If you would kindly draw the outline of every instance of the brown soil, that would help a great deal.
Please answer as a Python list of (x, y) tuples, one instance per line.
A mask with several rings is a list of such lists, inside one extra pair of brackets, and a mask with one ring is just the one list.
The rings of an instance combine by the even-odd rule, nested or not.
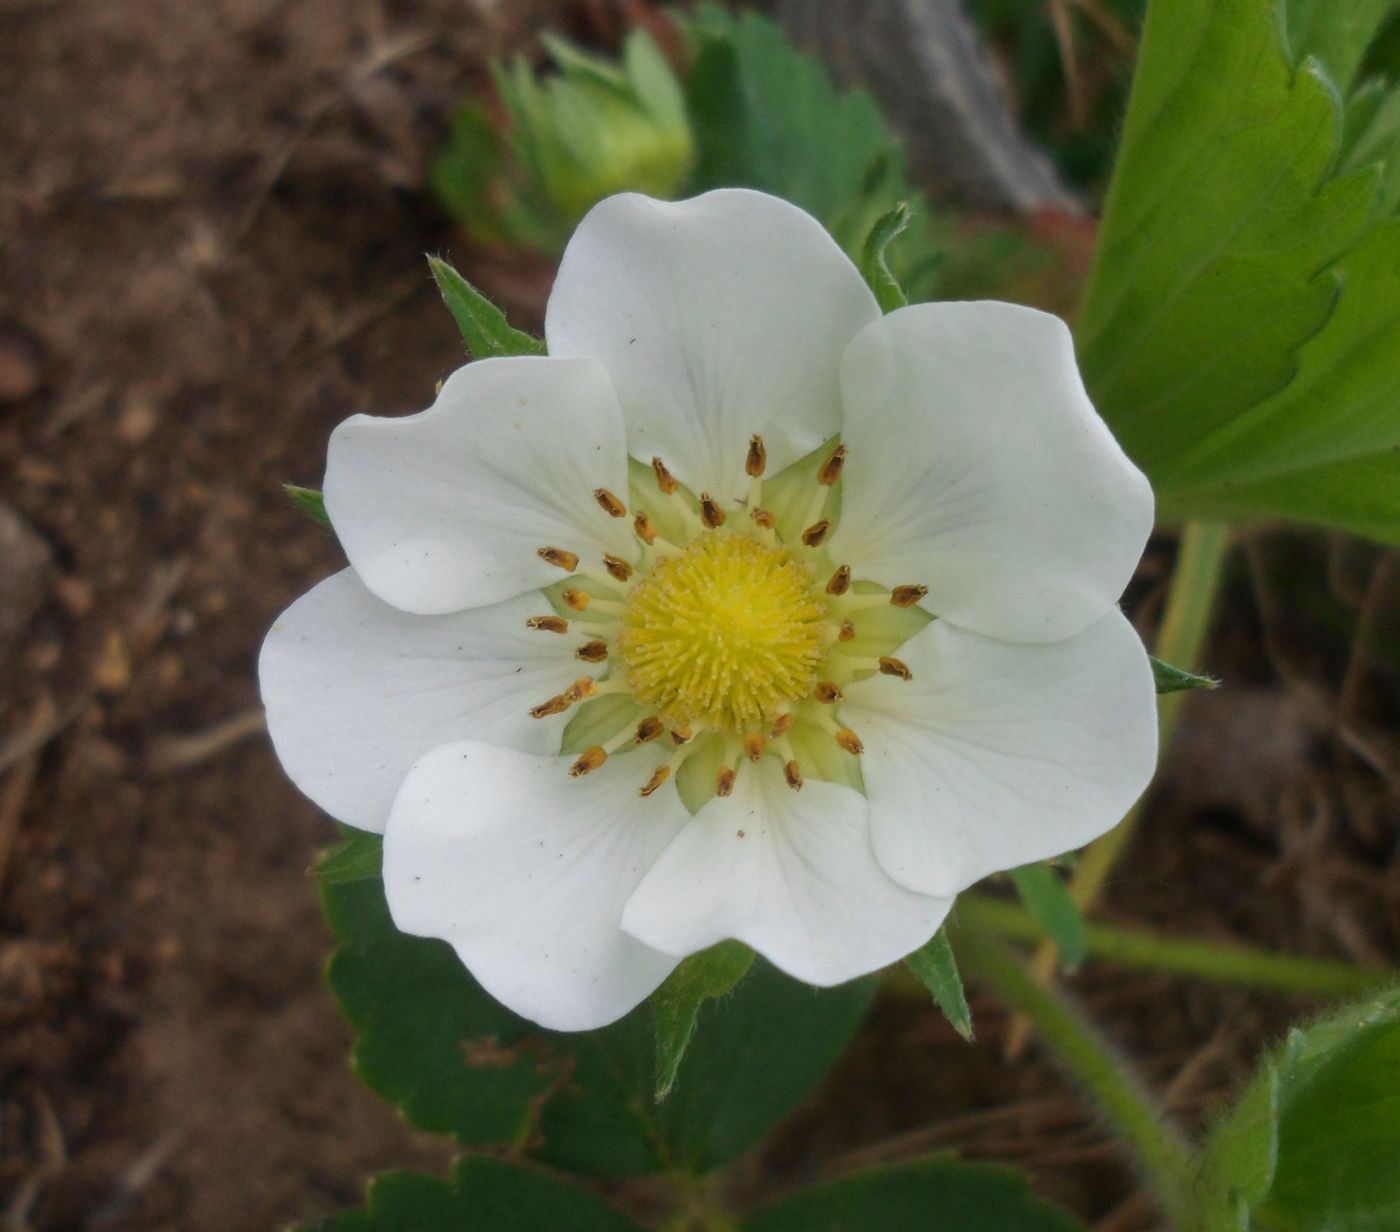
[[(623, 5), (404, 0), (70, 0), (11, 0), (0, 12), (0, 61), (9, 102), (0, 117), (0, 493), (47, 547), (31, 571), (37, 614), (22, 611), (19, 582), (0, 596), (0, 813), (0, 1218), (9, 1229), (263, 1229), (356, 1203), (366, 1174), (395, 1164), (439, 1168), (448, 1153), (355, 1083), (344, 1063), (350, 1037), (319, 977), (330, 942), (304, 871), (331, 827), (282, 777), (261, 733), (252, 668), (271, 617), (338, 562), (331, 542), (286, 505), (279, 483), (318, 481), (329, 429), (349, 412), (418, 410), (462, 352), (425, 272), (422, 253), (453, 250), (452, 232), (424, 190), (425, 168), (454, 100), (481, 77), (485, 56), (520, 45), (547, 19), (604, 41), (616, 35)], [(1268, 535), (1241, 560), (1212, 662), (1233, 687), (1201, 701), (1161, 788), (1150, 826), (1117, 879), (1105, 915), (1295, 950), (1394, 962), (1400, 955), (1400, 892), (1396, 848), (1396, 560), (1347, 543)], [(979, 1000), (980, 1046), (970, 1051), (925, 1007), (883, 1003), (866, 1036), (811, 1107), (747, 1168), (754, 1194), (854, 1161), (946, 1145), (1031, 1166), (1042, 1189), (1113, 1232), (1149, 1226), (1108, 1137), (1036, 1053), (1004, 1064), (996, 1007)], [(1274, 999), (1096, 968), (1076, 980), (1086, 1001), (1186, 1119), (1198, 1123), (1295, 1007)], [(549, 282), (538, 264), (458, 255), (529, 325)], [(1145, 564), (1136, 607), (1148, 622), (1159, 597), (1166, 547)]]

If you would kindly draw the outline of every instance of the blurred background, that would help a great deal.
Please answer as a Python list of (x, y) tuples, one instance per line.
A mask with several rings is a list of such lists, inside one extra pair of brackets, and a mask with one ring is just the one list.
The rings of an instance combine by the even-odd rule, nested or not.
[[(511, 137), (509, 122), (550, 60), (542, 31), (613, 58), (640, 27), (682, 77), (702, 60), (662, 6), (627, 0), (0, 0), (0, 968), (0, 1230), (268, 1229), (356, 1203), (367, 1173), (398, 1164), (440, 1170), (447, 1148), (406, 1128), (348, 1072), (350, 1035), (320, 977), (331, 943), (306, 869), (334, 828), (283, 779), (264, 737), (253, 672), (260, 637), (283, 606), (342, 563), (332, 540), (289, 504), (282, 483), (319, 484), (329, 430), (349, 413), (421, 410), (465, 354), (422, 257), (446, 255), (526, 328), (538, 329), (560, 241), (590, 197), (628, 184), (550, 179), (564, 155)], [(1227, 682), (1221, 693), (1194, 698), (1134, 846), (1097, 912), (1102, 919), (1369, 963), (1400, 963), (1400, 555), (1339, 536), (1262, 527), (1241, 535), (1205, 666)], [(1071, 313), (1084, 275), (1133, 57), (1140, 0), (784, 0), (761, 7), (846, 84), (867, 83), (908, 153), (867, 195), (917, 197), (921, 243), (938, 258), (902, 270), (922, 298), (996, 295)], [(846, 1167), (949, 1147), (1031, 1168), (1039, 1188), (1103, 1232), (1147, 1228), (1150, 1217), (1107, 1135), (1033, 1046), (1008, 1058), (1001, 1011), (977, 998), (978, 1045), (969, 1049), (931, 1007), (890, 995), (815, 1100), (742, 1167), (734, 1183), (762, 1193)], [(1093, 964), (1072, 981), (1079, 994), (1187, 1124), (1203, 1124), (1275, 1032), (1300, 1012), (1296, 1001)], [(653, 110), (637, 136), (648, 158), (604, 163), (657, 192), (741, 179), (744, 169), (695, 161)], [(1157, 619), (1175, 540), (1166, 527), (1145, 558), (1128, 606), (1146, 635)], [(837, 175), (843, 130), (815, 164)], [(825, 218), (841, 238), (870, 220)]]

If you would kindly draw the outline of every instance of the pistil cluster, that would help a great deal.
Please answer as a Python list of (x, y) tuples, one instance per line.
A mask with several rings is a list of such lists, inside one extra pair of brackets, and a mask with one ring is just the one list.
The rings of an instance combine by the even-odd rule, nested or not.
[[(622, 751), (650, 745), (664, 750), (638, 790), (650, 797), (694, 758), (714, 770), (706, 791), (729, 796), (743, 762), (778, 756), (789, 787), (801, 789), (805, 772), (797, 748), (833, 747), (851, 759), (864, 752), (860, 736), (840, 720), (844, 685), (875, 672), (907, 682), (912, 672), (901, 660), (883, 652), (904, 640), (909, 626), (892, 635), (876, 609), (905, 609), (912, 617), (927, 588), (914, 583), (887, 589), (859, 581), (851, 563), (833, 561), (826, 547), (838, 519), (832, 495), (841, 478), (847, 448), (839, 444), (818, 467), (805, 508), (787, 530), (764, 504), (766, 449), (755, 434), (745, 457), (748, 493), (728, 507), (709, 493), (689, 494), (659, 457), (652, 460), (651, 481), (633, 484), (632, 509), (615, 493), (599, 488), (592, 497), (611, 518), (630, 518), (639, 549), (636, 564), (610, 554), (594, 565), (563, 546), (543, 545), (538, 555), (571, 577), (550, 591), (558, 610), (527, 621), (540, 632), (581, 638), (574, 654), (597, 669), (529, 712), (540, 719), (612, 697), (632, 703), (611, 705), (616, 729), (581, 749), (569, 772), (575, 776), (592, 773)], [(868, 618), (872, 632), (860, 636)]]

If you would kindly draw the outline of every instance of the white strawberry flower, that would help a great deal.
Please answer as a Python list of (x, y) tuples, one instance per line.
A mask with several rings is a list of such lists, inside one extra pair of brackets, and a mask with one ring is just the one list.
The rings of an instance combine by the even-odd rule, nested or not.
[(384, 887), (400, 929), (449, 941), (479, 981), (511, 1009), (550, 1028), (585, 1029), (613, 1021), (646, 997), (685, 955), (736, 937), (800, 980), (830, 986), (895, 962), (934, 934), (958, 892), (985, 875), (1076, 848), (1114, 825), (1148, 782), (1157, 752), (1153, 680), (1145, 650), (1116, 605), (1151, 529), (1152, 494), (1087, 400), (1064, 323), (1039, 311), (997, 302), (919, 304), (882, 315), (858, 272), (814, 219), (781, 200), (748, 190), (720, 190), (676, 205), (624, 194), (596, 206), (569, 242), (546, 313), (548, 356), (479, 360), (451, 375), (430, 410), (403, 418), (351, 417), (331, 436), (325, 504), (351, 565), (295, 602), (268, 634), (259, 669), (273, 743), (293, 782), (340, 821), (384, 835)]

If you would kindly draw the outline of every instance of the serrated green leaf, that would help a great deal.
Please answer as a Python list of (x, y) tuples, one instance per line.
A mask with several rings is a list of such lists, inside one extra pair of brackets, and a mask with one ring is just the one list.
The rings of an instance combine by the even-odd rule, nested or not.
[(458, 1161), (449, 1181), (412, 1173), (390, 1173), (371, 1181), (366, 1208), (300, 1226), (298, 1232), (541, 1232), (546, 1229), (573, 1232), (642, 1232), (638, 1225), (603, 1199), (544, 1172), (493, 1159), (477, 1157)]
[[(1258, 439), (1242, 436), (1236, 422), (1288, 386), (1297, 368), (1298, 351), (1326, 325), (1338, 303), (1339, 278), (1330, 269), (1364, 234), (1375, 218), (1377, 176), (1373, 170), (1332, 179), (1343, 120), (1334, 84), (1311, 61), (1294, 71), (1280, 44), (1281, 26), (1271, 0), (1157, 0), (1149, 12), (1120, 156), (1079, 331), (1080, 354), (1089, 390), (1126, 449), (1152, 478), (1164, 510), (1173, 516), (1240, 516), (1277, 511), (1280, 493), (1241, 487), (1234, 467), (1251, 465)], [(1328, 498), (1345, 499), (1337, 483), (1322, 484), (1314, 479), (1313, 491), (1287, 513), (1337, 525), (1345, 515)], [(1217, 432), (1231, 439), (1208, 483), (1200, 477), (1192, 451)], [(1345, 431), (1335, 432), (1335, 449), (1347, 453), (1353, 444)], [(1326, 410), (1333, 422), (1349, 408), (1335, 401)]]
[(1285, 1043), (1264, 1060), (1235, 1107), (1217, 1125), (1207, 1140), (1197, 1189), (1205, 1232), (1235, 1232), (1252, 1227), (1278, 1232), (1373, 1232), (1394, 1227), (1400, 1214), (1400, 1044), (1400, 988), (1393, 988), (1365, 1001), (1328, 1014), (1311, 1025), (1291, 1031)]
[(1218, 688), (1220, 682), (1215, 678), (1192, 673), (1167, 663), (1153, 656), (1149, 656), (1158, 695), (1194, 690), (1212, 690)]
[(808, 1095), (856, 1032), (873, 993), (873, 981), (858, 981), (830, 990), (810, 990), (760, 961), (730, 996), (703, 1004), (674, 1089), (664, 1104), (655, 1103), (656, 1039), (651, 1010), (645, 1005), (604, 1030), (572, 1035), (545, 1031), (507, 1011), (481, 990), (446, 943), (401, 934), (392, 926), (379, 880), (322, 882), (322, 901), (341, 944), (330, 964), (330, 983), (357, 1034), (353, 1055), (358, 1074), (414, 1124), (471, 1145), (528, 1148), (541, 1160), (566, 1170), (597, 1175), (632, 1175), (667, 1169), (704, 1173), (749, 1148)]
[(1035, 863), (1011, 870), (1011, 876), (1024, 905), (1045, 929), (1057, 947), (1063, 964), (1071, 970), (1082, 964), (1086, 950), (1085, 924), (1078, 905), (1061, 878), (1047, 863)]
[(923, 947), (907, 956), (904, 962), (929, 991), (935, 1002), (953, 1027), (966, 1040), (971, 1042), (974, 1037), (973, 1023), (955, 956), (944, 930), (940, 929)]
[(284, 483), (283, 490), (297, 508), (312, 520), (325, 529), (332, 530), (332, 525), (326, 511), (323, 494), (320, 490)]
[(318, 881), (329, 884), (379, 878), (382, 874), (382, 835), (358, 831), (344, 827), (342, 841), (324, 853), (311, 870)]
[(951, 1232), (1082, 1232), (1082, 1225), (1065, 1212), (1035, 1197), (1025, 1176), (1008, 1167), (938, 1158), (898, 1167), (872, 1170), (809, 1188), (761, 1208), (741, 1221), (740, 1232), (930, 1232), (935, 1229)]
[(900, 284), (891, 271), (887, 261), (888, 246), (909, 227), (913, 214), (908, 202), (900, 202), (876, 221), (865, 243), (860, 264), (862, 273), (875, 296), (882, 311), (888, 313), (907, 304), (908, 298)]
[(1313, 57), (1323, 66), (1338, 92), (1344, 96), (1349, 91), (1364, 56), (1383, 20), (1394, 7), (1394, 0), (1283, 0), (1282, 23), (1287, 39), (1290, 58), (1296, 66)]
[(674, 1087), (682, 1059), (694, 1033), (700, 1008), (703, 1003), (731, 992), (752, 967), (754, 953), (748, 946), (736, 941), (726, 941), (683, 960), (651, 998), (656, 1034), (656, 1063), (655, 1098), (660, 1102)]
[(468, 349), (474, 358), (541, 355), (546, 351), (543, 341), (509, 325), (503, 312), (478, 291), (448, 263), (439, 258), (428, 256), (431, 271), (446, 304), (457, 324)]

